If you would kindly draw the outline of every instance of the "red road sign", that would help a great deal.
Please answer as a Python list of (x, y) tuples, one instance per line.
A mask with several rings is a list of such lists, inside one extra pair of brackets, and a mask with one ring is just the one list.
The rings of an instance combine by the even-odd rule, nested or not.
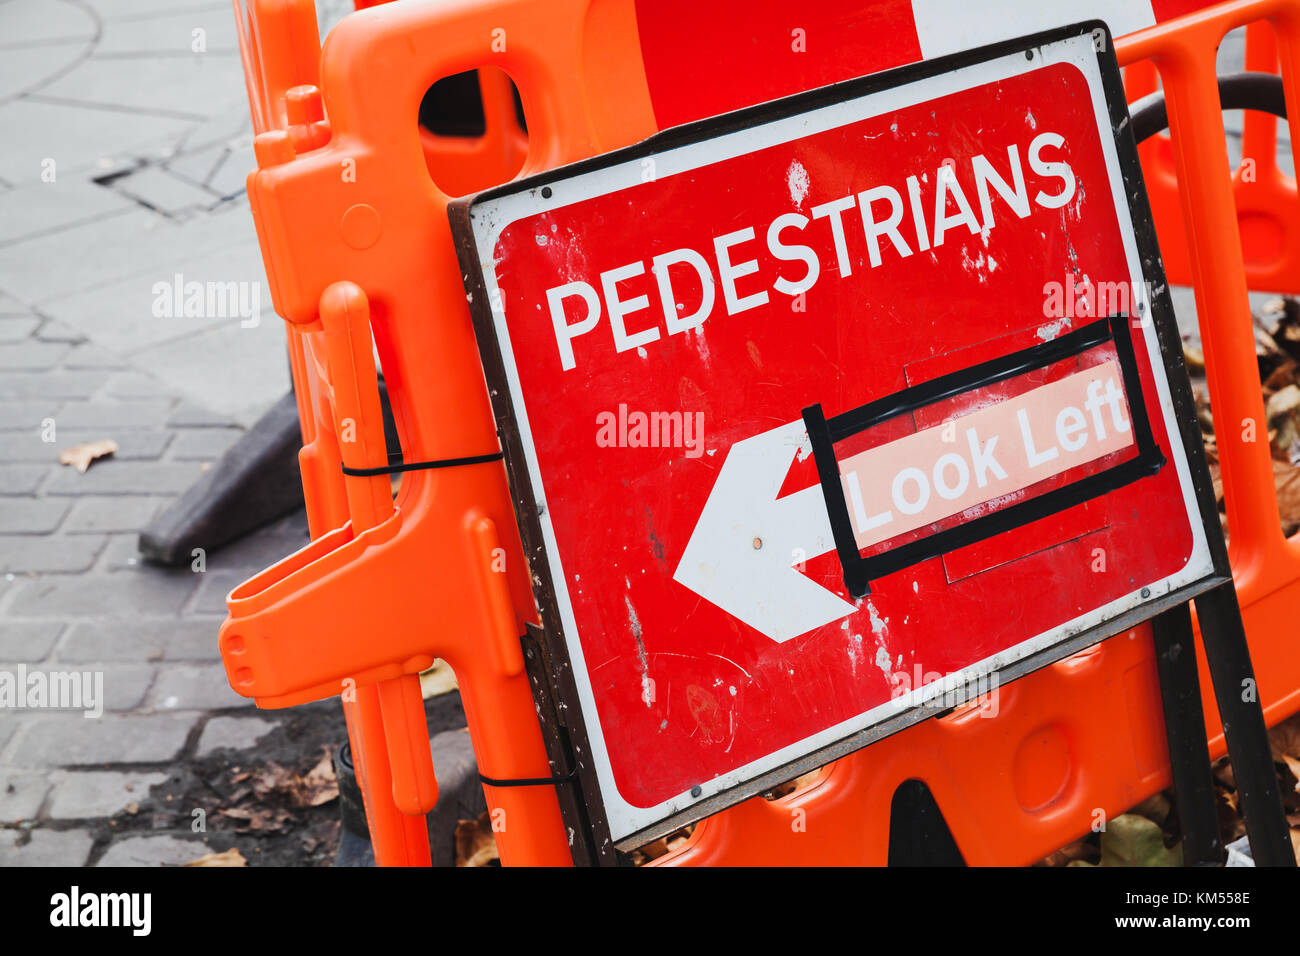
[(864, 79), (663, 134), (648, 143), (483, 194), (452, 209), (547, 636), (572, 667), (572, 688), (587, 801), (603, 808), (612, 840), (626, 846), (765, 787), (1123, 629), (1199, 591), (1215, 571), (1203, 521), (1214, 513), (1196, 431), (1178, 423), (1189, 397), (1111, 48), (1094, 49), (1094, 23)]

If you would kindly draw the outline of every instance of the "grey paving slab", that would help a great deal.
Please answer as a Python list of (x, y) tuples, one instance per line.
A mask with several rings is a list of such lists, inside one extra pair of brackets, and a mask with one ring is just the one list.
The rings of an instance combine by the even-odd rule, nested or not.
[[(0, 247), (0, 275), (4, 275), (6, 286), (26, 302), (60, 299), (59, 307), (46, 306), (44, 312), (93, 337), (98, 329), (122, 303), (117, 297), (131, 292), (130, 306), (150, 314), (152, 282), (159, 274), (128, 285), (122, 277), (135, 277), (145, 273), (159, 273), (159, 266), (187, 259), (181, 239), (181, 226), (145, 208), (139, 206), (15, 245)], [(81, 309), (70, 309), (68, 302), (82, 290), (112, 284), (113, 288), (80, 303)], [(92, 309), (107, 314), (100, 323), (93, 322)], [(78, 269), (70, 271), (66, 266), (69, 261), (78, 262)], [(97, 337), (100, 343), (114, 348), (112, 341)], [(4, 123), (3, 112), (7, 107), (0, 106), (0, 126)], [(190, 227), (197, 239), (199, 226)]]
[(35, 819), (47, 795), (51, 789), (51, 782), (45, 774), (0, 768), (0, 823), (12, 823)]
[[(233, 11), (218, 5), (209, 4), (174, 13), (160, 13), (157, 5), (148, 11), (149, 16), (137, 16), (128, 20), (110, 19), (104, 22), (95, 50), (95, 56), (114, 56), (126, 53), (154, 53), (187, 58), (202, 55), (193, 51), (199, 41), (209, 53), (237, 51)], [(195, 36), (196, 29), (204, 32), (199, 36)]]
[(46, 534), (56, 529), (70, 509), (70, 503), (65, 500), (46, 498), (7, 498), (0, 498), (0, 533), (11, 534)]
[(63, 402), (46, 399), (34, 399), (15, 402), (0, 401), (0, 431), (23, 429), (39, 431), (42, 426), (42, 420), (51, 415), (61, 406)]
[(138, 532), (146, 526), (165, 499), (153, 496), (129, 497), (118, 496), (114, 497), (84, 497), (76, 501), (63, 527), (64, 532), (70, 534), (119, 532)]
[[(169, 431), (157, 430), (100, 428), (93, 431), (60, 428), (56, 431), (57, 443), (45, 443), (39, 434), (29, 430), (0, 433), (0, 446), (4, 459), (16, 462), (34, 462), (57, 463), (60, 450), (85, 442), (111, 438), (117, 442), (119, 450), (110, 457), (113, 462), (145, 461), (157, 459), (167, 447), (173, 436)], [(90, 472), (108, 465), (110, 458), (103, 458), (91, 465)]]
[(3, 289), (0, 289), (0, 317), (8, 317), (29, 315), (31, 311), (28, 306)]
[(169, 166), (187, 155), (215, 148), (228, 149), (243, 141), (251, 142), (252, 128), (247, 103), (233, 104), (214, 112), (185, 133), (177, 144), (176, 155), (167, 161)]
[(88, 58), (79, 62), (73, 69), (43, 86), (39, 94), (40, 99), (56, 98), (62, 101), (105, 107), (120, 113), (126, 111), (198, 118), (206, 117), (242, 99), (247, 105), (239, 56), (232, 52), (211, 52), (187, 57), (180, 63), (171, 56), (144, 56), (125, 58)]
[(162, 711), (209, 710), (252, 706), (252, 701), (235, 693), (230, 687), (223, 664), (176, 664), (160, 670), (147, 699), (154, 710)]
[(133, 620), (143, 616), (179, 613), (197, 587), (196, 575), (188, 571), (170, 572), (143, 566), (136, 570), (71, 578), (50, 578), (21, 582), (8, 607), (8, 613), (18, 617), (71, 619), (80, 618)]
[(28, 621), (6, 620), (0, 632), (0, 660), (19, 662), (37, 662), (45, 659), (52, 651), (60, 634), (68, 627), (61, 621)]
[(221, 552), (217, 553), (209, 559), (209, 570), (202, 575), (198, 594), (192, 606), (192, 612), (200, 614), (223, 615), (227, 612), (226, 596), (238, 585), (250, 576), (246, 570), (219, 570)]
[(225, 427), (233, 424), (233, 419), (226, 415), (221, 414), (191, 401), (185, 400), (179, 402), (168, 419), (167, 424), (172, 427), (180, 428), (185, 427)]
[(66, 468), (53, 478), (45, 489), (45, 493), (52, 496), (95, 494), (133, 495), (152, 493), (165, 495), (180, 494), (202, 475), (198, 462), (141, 462), (107, 459), (94, 465), (83, 475), (74, 469)]
[(74, 624), (54, 650), (54, 660), (77, 663), (94, 662), (150, 662), (164, 659), (193, 659), (188, 649), (197, 650), (202, 643), (210, 644), (212, 649), (203, 659), (214, 659), (219, 656), (216, 647), (216, 637), (219, 621), (167, 618), (163, 619), (141, 617), (123, 621), (85, 621)]
[(133, 802), (139, 802), (148, 795), (150, 787), (163, 782), (168, 776), (163, 772), (58, 771), (50, 776), (53, 787), (46, 813), (51, 820), (72, 820), (112, 816), (125, 809)]
[(228, 198), (245, 192), (247, 176), (257, 168), (251, 139), (228, 151), (206, 183), (208, 189), (220, 196)]
[(52, 830), (39, 828), (31, 831), (15, 830), (0, 830), (0, 867), (68, 867), (84, 865), (87, 861), (94, 842), (89, 832), (82, 830)]
[[(261, 320), (256, 328), (244, 329), (236, 322), (229, 322), (190, 338), (163, 343), (133, 354), (133, 360), (145, 363), (176, 389), (244, 426), (250, 426), (276, 401), (288, 391), (290, 382), (286, 353), (283, 323), (270, 309), (268, 299)], [(204, 370), (215, 366), (223, 369), (220, 377), (204, 374)]]
[(218, 639), (218, 632), (224, 617), (224, 612), (222, 616), (192, 619), (180, 622), (168, 641), (164, 653), (165, 660), (206, 661), (210, 662), (221, 661)]
[(0, 573), (27, 574), (84, 572), (92, 568), (106, 544), (106, 535), (10, 535), (0, 534)]
[(95, 183), (66, 175), (52, 183), (38, 182), (10, 190), (0, 195), (0, 245), (12, 243), (32, 236), (54, 232), (74, 225), (133, 208), (135, 204), (127, 197)]
[(22, 722), (18, 717), (6, 714), (4, 719), (0, 721), (0, 756), (4, 753), (5, 748), (8, 743), (14, 736)]
[(98, 719), (89, 719), (73, 714), (41, 717), (26, 729), (13, 748), (9, 759), (15, 766), (32, 768), (100, 765), (118, 763), (163, 763), (174, 760), (178, 756), (197, 717), (192, 714), (135, 715), (107, 715)]
[(228, 148), (220, 144), (214, 144), (175, 156), (165, 163), (166, 168), (172, 173), (198, 186), (205, 185), (229, 152)]
[(0, 139), (0, 176), (15, 184), (40, 183), (46, 159), (54, 159), (57, 177), (106, 171), (114, 166), (114, 158), (125, 154), (133, 157), (164, 158), (180, 135), (194, 124), (195, 120), (148, 114), (128, 114), (108, 109), (87, 109), (83, 106), (24, 98), (0, 104), (0, 128), (6, 132)]
[(0, 101), (38, 90), (89, 53), (94, 45), (92, 39), (74, 39), (49, 42), (29, 47), (17, 47), (6, 45), (3, 30), (3, 14), (0, 14)]
[(132, 197), (161, 212), (172, 215), (191, 210), (205, 209), (216, 204), (219, 199), (214, 194), (156, 166), (149, 166), (134, 174), (115, 181), (113, 187), (123, 194)]
[(112, 375), (102, 392), (102, 396), (120, 399), (172, 397), (172, 391), (153, 376), (134, 370)]
[(95, 710), (93, 717), (97, 720), (104, 712), (120, 712), (138, 710), (154, 680), (155, 668), (148, 663), (110, 664), (96, 662), (73, 664), (61, 661), (50, 661), (23, 665), (19, 662), (0, 662), (0, 672), (13, 672), (20, 666), (26, 666), (28, 674), (41, 673), (49, 675), (72, 672), (91, 675), (90, 679), (96, 682), (96, 694), (103, 694), (87, 701), (86, 706)]
[(225, 748), (244, 750), (252, 748), (268, 733), (276, 727), (275, 723), (254, 716), (243, 717), (216, 716), (208, 720), (201, 733), (196, 750), (196, 755), (200, 757), (206, 756), (216, 749)]
[(99, 558), (97, 569), (103, 571), (115, 571), (132, 569), (142, 564), (143, 560), (138, 551), (138, 534), (116, 534), (109, 536), (109, 541)]
[(241, 428), (201, 428), (184, 430), (178, 432), (171, 446), (171, 458), (175, 460), (214, 460), (218, 458), (245, 433)]
[(36, 333), (36, 338), (42, 341), (57, 341), (78, 344), (85, 341), (85, 336), (79, 331), (57, 320), (45, 320)]
[(197, 839), (185, 839), (172, 836), (124, 837), (113, 843), (95, 865), (101, 867), (179, 866), (197, 859), (211, 852), (207, 844)]
[(90, 39), (96, 35), (96, 19), (86, 10), (64, 0), (9, 0), (0, 7), (0, 48), (25, 46), (57, 40)]
[(65, 343), (43, 342), (31, 339), (20, 342), (0, 345), (0, 370), (45, 370), (57, 365), (72, 347)]
[(127, 365), (125, 360), (117, 354), (88, 341), (75, 345), (63, 359), (61, 364), (68, 369), (125, 369)]
[(219, 10), (222, 5), (221, 0), (83, 0), (87, 8), (95, 12), (101, 22), (107, 24), (123, 20), (138, 21), (147, 21), (155, 17), (195, 12)]
[(5, 343), (19, 342), (28, 338), (40, 325), (40, 319), (33, 316), (2, 316), (0, 320), (0, 342)]
[(57, 420), (61, 428), (70, 430), (111, 429), (127, 430), (136, 429), (157, 429), (164, 425), (170, 413), (173, 401), (168, 398), (132, 399), (116, 401), (71, 401), (63, 405), (58, 414)]
[(103, 673), (103, 706), (106, 711), (117, 712), (127, 712), (136, 710), (141, 708), (148, 692), (155, 681), (156, 669), (152, 666), (145, 664), (128, 664), (106, 665), (96, 664), (91, 666)]
[[(243, 320), (233, 302), (223, 314), (185, 315), (185, 301), (176, 302), (175, 288), (178, 280), (184, 297), (186, 283), (203, 283), (205, 312), (207, 284), (248, 283), (234, 288), (249, 306), (258, 306), (261, 324), (274, 317), (248, 208), (239, 206), (180, 224), (146, 210), (63, 232), (79, 246), (122, 241), (107, 224), (129, 218), (147, 230), (139, 242), (129, 230), (131, 251), (98, 254), (94, 264), (72, 283), (58, 284), (40, 255), (44, 239), (22, 244), (13, 267), (39, 269), (16, 283), (21, 293), (40, 303), (44, 312), (78, 328), (99, 345), (126, 356), (144, 348), (171, 340), (193, 337), (204, 330), (226, 326), (240, 331)], [(169, 369), (144, 359), (134, 359), (136, 366), (163, 377)], [(0, 271), (13, 247), (0, 248)], [(214, 293), (214, 311), (222, 311), (222, 302)]]
[(0, 400), (72, 398), (82, 398), (91, 396), (103, 386), (108, 378), (108, 372), (103, 370), (74, 370), (76, 371), (8, 372), (0, 376)]
[(51, 472), (49, 466), (39, 465), (0, 465), (0, 495), (26, 495), (34, 493), (40, 485)]

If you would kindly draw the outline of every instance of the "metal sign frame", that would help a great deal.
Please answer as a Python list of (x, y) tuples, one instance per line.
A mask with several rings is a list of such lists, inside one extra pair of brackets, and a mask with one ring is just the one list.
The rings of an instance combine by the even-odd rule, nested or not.
[[(1045, 45), (1085, 37), (1093, 43), (1141, 269), (1150, 289), (1149, 314), (1133, 321), (1153, 322), (1163, 364), (1153, 366), (1153, 373), (1165, 376), (1177, 428), (1168, 432), (1171, 443), (1177, 437), (1189, 469), (1196, 514), (1188, 514), (1204, 531), (1211, 571), (1162, 594), (1144, 591), (1142, 602), (1098, 624), (1078, 630), (995, 671), (1000, 681), (1010, 681), (1136, 626), (1213, 589), (1231, 585), (1231, 573), (1168, 289), (1165, 281), (1119, 71), (1107, 28), (1099, 21), (1090, 21), (822, 88), (667, 131), (638, 144), (455, 201), (448, 210), (493, 407), (497, 420), (518, 520), (533, 580), (542, 632), (534, 652), (542, 655), (544, 670), (531, 671), (557, 774), (575, 778), (587, 813), (566, 812), (567, 824), (590, 839), (584, 850), (575, 844), (575, 858), (588, 862), (613, 862), (613, 847), (625, 851), (734, 804), (939, 713), (934, 693), (915, 706), (717, 793), (710, 794), (633, 832), (612, 836), (574, 676), (525, 441), (483, 266), (493, 250), (481, 248), (476, 234), (482, 204), (513, 195), (549, 200), (555, 187), (575, 177), (706, 140), (1014, 54), (1032, 60)], [(1140, 468), (1158, 467), (1159, 448), (1139, 448)], [(557, 755), (568, 750), (571, 763)]]

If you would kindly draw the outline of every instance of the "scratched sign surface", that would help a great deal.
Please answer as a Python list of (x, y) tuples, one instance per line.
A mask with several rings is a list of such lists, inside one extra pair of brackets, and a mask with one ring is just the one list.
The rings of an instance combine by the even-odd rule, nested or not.
[[(620, 840), (812, 752), (965, 686), (1210, 573), (1210, 560), (1175, 419), (1150, 306), (1157, 265), (1142, 266), (1102, 80), (1108, 62), (1085, 32), (852, 95), (852, 90), (671, 140), (477, 198), (458, 227), (472, 240), (463, 254), (485, 353), (516, 490), (529, 486), (520, 520), (540, 569), (538, 601), (564, 635), (612, 838)], [(1134, 367), (1127, 383), (1113, 339), (885, 419), (836, 443), (835, 458), (857, 548), (874, 555), (1099, 474), (1135, 455), (1134, 415), (1147, 420), (1161, 466), (1104, 494), (878, 577), (860, 600), (847, 591), (802, 410), (814, 404), (833, 417), (950, 374), (1056, 341), (1118, 312)]]

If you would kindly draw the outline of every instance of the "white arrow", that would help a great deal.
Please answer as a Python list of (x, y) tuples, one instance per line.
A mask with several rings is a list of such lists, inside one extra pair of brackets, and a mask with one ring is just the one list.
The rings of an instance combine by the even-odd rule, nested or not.
[(795, 421), (734, 444), (729, 451), (675, 573), (673, 579), (775, 641), (781, 643), (854, 613), (858, 608), (800, 574), (792, 565), (831, 551), (834, 545), (821, 486), (815, 485), (782, 498), (776, 498), (798, 451), (809, 452), (810, 446), (803, 421)]

